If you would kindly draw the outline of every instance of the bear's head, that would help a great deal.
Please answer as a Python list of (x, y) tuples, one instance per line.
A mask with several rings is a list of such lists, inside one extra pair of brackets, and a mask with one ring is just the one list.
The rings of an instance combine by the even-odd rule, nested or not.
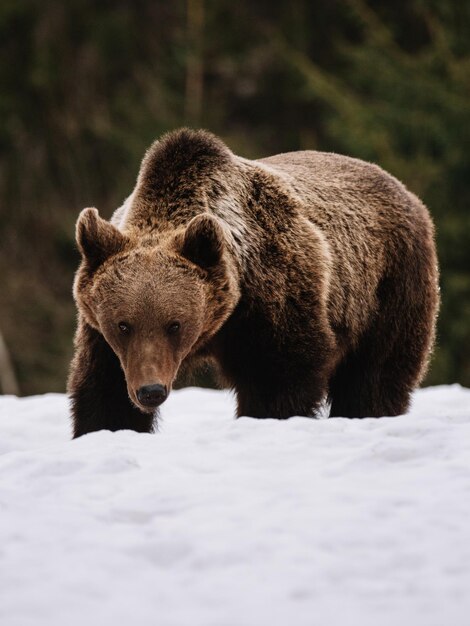
[(223, 226), (215, 217), (207, 213), (197, 215), (187, 225), (161, 235), (156, 239), (146, 236), (122, 232), (113, 225), (100, 217), (97, 209), (83, 209), (77, 223), (77, 242), (83, 259), (74, 282), (74, 296), (79, 310), (87, 323), (100, 332), (118, 357), (125, 375), (130, 400), (142, 411), (151, 412), (166, 399), (181, 364), (185, 358), (196, 353), (218, 330), (233, 310), (239, 299), (238, 273)]

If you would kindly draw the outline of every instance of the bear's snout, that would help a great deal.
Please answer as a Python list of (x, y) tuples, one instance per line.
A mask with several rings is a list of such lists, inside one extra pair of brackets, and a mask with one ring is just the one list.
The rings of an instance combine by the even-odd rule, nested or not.
[(136, 393), (139, 403), (146, 407), (152, 408), (156, 408), (165, 401), (168, 395), (167, 387), (161, 384), (152, 384), (150, 385), (146, 385), (139, 388)]

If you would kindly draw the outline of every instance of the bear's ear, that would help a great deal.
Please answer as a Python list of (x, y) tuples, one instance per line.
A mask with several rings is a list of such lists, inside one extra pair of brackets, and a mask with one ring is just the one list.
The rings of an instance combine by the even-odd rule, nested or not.
[(107, 258), (123, 249), (129, 239), (110, 223), (100, 217), (96, 208), (86, 208), (80, 214), (77, 222), (76, 231), (76, 240), (83, 259), (87, 264), (91, 271), (96, 270)]
[(216, 266), (222, 257), (225, 237), (222, 228), (217, 219), (208, 213), (203, 213), (195, 217), (190, 221), (184, 234), (183, 242), (181, 252), (182, 256), (204, 269), (209, 269)]

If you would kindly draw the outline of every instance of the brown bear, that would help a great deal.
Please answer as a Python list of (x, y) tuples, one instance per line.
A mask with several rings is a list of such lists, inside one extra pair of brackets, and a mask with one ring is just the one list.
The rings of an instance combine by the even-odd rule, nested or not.
[(98, 429), (152, 431), (158, 406), (167, 398), (178, 370), (207, 359), (216, 364), (223, 383), (236, 391), (238, 415), (266, 418), (314, 415), (329, 402), (331, 417), (392, 416), (406, 412), (411, 394), (424, 375), (433, 343), (438, 302), (438, 274), (433, 225), (425, 206), (404, 185), (375, 165), (336, 154), (307, 151), (288, 153), (257, 160), (238, 157), (219, 139), (208, 132), (183, 129), (168, 134), (151, 146), (144, 157), (134, 191), (108, 223), (92, 208), (83, 210), (77, 222), (77, 242), (83, 259), (73, 284), (79, 319), (69, 381), (75, 437)]

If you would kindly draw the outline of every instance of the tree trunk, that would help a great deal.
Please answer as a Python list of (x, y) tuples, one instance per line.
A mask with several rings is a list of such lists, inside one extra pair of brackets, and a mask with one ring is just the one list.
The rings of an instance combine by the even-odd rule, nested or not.
[(204, 8), (204, 0), (187, 0), (187, 37), (188, 45), (186, 73), (185, 110), (185, 118), (187, 123), (193, 126), (199, 126), (201, 119), (203, 92), (203, 56), (202, 52), (203, 44)]
[(8, 394), (19, 395), (19, 388), (13, 367), (7, 347), (1, 332), (0, 333), (0, 387), (2, 394)]

